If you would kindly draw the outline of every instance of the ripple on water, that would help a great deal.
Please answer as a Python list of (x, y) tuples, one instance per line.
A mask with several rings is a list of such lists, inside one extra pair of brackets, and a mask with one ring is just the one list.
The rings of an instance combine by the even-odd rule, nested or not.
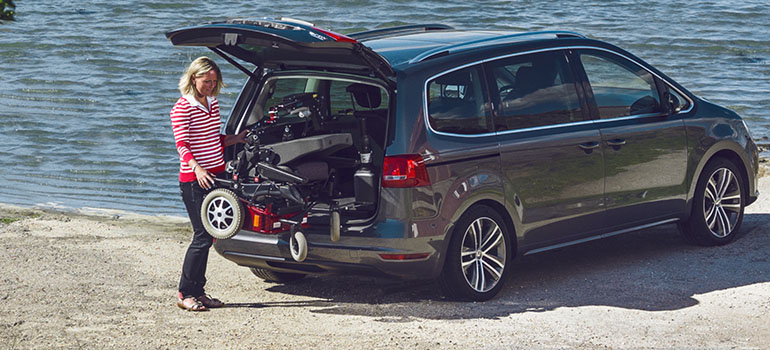
[[(1, 200), (18, 204), (54, 202), (70, 206), (108, 207), (148, 213), (185, 213), (179, 198), (177, 180), (178, 160), (167, 114), (179, 95), (175, 85), (186, 64), (201, 55), (217, 56), (205, 48), (172, 48), (163, 33), (180, 27), (227, 18), (293, 17), (307, 20), (342, 33), (399, 25), (439, 22), (462, 28), (513, 30), (519, 31), (555, 29), (570, 30), (613, 42), (646, 60), (694, 92), (731, 107), (747, 119), (756, 136), (769, 135), (770, 81), (770, 43), (761, 29), (770, 25), (770, 7), (760, 2), (730, 0), (704, 3), (694, 6), (674, 6), (664, 0), (574, 1), (423, 1), (397, 0), (386, 2), (355, 0), (341, 4), (324, 0), (308, 5), (307, 1), (287, 0), (278, 9), (273, 3), (252, 1), (130, 2), (111, 0), (79, 2), (72, 7), (48, 2), (26, 1), (17, 21), (0, 27), (0, 66), (6, 73), (0, 86), (0, 180), (12, 185), (0, 187)], [(228, 112), (244, 81), (244, 75), (218, 58), (228, 85), (218, 98), (224, 115)], [(189, 8), (196, 8), (195, 15), (178, 15)], [(26, 174), (55, 174), (47, 177), (30, 177)]]

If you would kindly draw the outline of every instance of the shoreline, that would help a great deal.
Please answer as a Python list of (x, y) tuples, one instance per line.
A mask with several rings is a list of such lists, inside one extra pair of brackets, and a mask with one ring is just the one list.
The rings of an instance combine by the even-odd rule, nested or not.
[(82, 208), (56, 207), (43, 206), (37, 205), (28, 207), (19, 205), (0, 203), (0, 219), (3, 219), (3, 223), (13, 222), (30, 218), (40, 217), (45, 214), (52, 216), (64, 216), (102, 222), (119, 222), (127, 224), (153, 224), (171, 227), (181, 225), (189, 225), (189, 220), (187, 216), (164, 215), (150, 215), (115, 209), (97, 208), (86, 207)]

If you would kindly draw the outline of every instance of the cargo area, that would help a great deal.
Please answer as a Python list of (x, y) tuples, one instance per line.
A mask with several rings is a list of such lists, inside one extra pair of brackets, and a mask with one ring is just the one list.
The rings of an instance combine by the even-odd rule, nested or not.
[[(251, 215), (247, 215), (243, 228), (264, 233), (276, 233), (290, 229), (285, 220), (302, 221), (302, 226), (316, 229), (332, 223), (332, 213), (336, 211), (340, 225), (365, 223), (376, 216), (388, 126), (390, 94), (384, 87), (347, 78), (308, 75), (280, 74), (267, 77), (252, 99), (251, 107), (244, 115), (243, 122), (250, 131), (249, 142), (228, 165), (228, 170), (240, 183), (236, 191), (247, 205)], [(255, 220), (269, 221), (261, 231), (255, 225)], [(272, 192), (264, 190), (268, 184), (275, 184)], [(262, 218), (254, 218), (255, 211), (263, 214)], [(303, 212), (303, 218), (291, 216)]]

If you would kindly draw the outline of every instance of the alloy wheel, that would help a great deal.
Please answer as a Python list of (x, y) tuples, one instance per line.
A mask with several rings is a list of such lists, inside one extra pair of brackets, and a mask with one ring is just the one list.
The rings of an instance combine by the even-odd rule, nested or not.
[(704, 216), (707, 226), (713, 235), (720, 238), (725, 237), (731, 233), (736, 226), (739, 219), (742, 206), (741, 190), (738, 180), (731, 170), (726, 168), (718, 168), (709, 178), (704, 194)]
[(466, 281), (473, 290), (481, 293), (489, 291), (500, 282), (506, 263), (506, 246), (505, 237), (501, 228), (495, 221), (487, 217), (480, 217), (471, 223), (465, 231), (461, 247), (460, 262), (462, 271)]

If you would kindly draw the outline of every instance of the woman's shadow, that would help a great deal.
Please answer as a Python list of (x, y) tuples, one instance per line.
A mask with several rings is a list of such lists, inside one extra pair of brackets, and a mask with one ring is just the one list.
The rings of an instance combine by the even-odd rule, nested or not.
[(770, 281), (770, 259), (767, 254), (770, 248), (770, 214), (747, 214), (738, 237), (729, 245), (717, 247), (700, 247), (687, 244), (678, 233), (675, 225), (667, 225), (534, 255), (518, 258), (512, 267), (510, 277), (502, 291), (493, 299), (484, 303), (458, 302), (443, 298), (433, 281), (402, 281), (360, 276), (326, 276), (310, 277), (288, 284), (273, 284), (267, 291), (310, 297), (309, 301), (230, 304), (231, 307), (281, 307), (308, 306), (318, 313), (372, 316), (384, 321), (399, 322), (413, 318), (450, 319), (497, 318), (521, 312), (539, 312), (558, 308), (596, 305), (650, 311), (678, 310), (699, 304), (696, 295)]

